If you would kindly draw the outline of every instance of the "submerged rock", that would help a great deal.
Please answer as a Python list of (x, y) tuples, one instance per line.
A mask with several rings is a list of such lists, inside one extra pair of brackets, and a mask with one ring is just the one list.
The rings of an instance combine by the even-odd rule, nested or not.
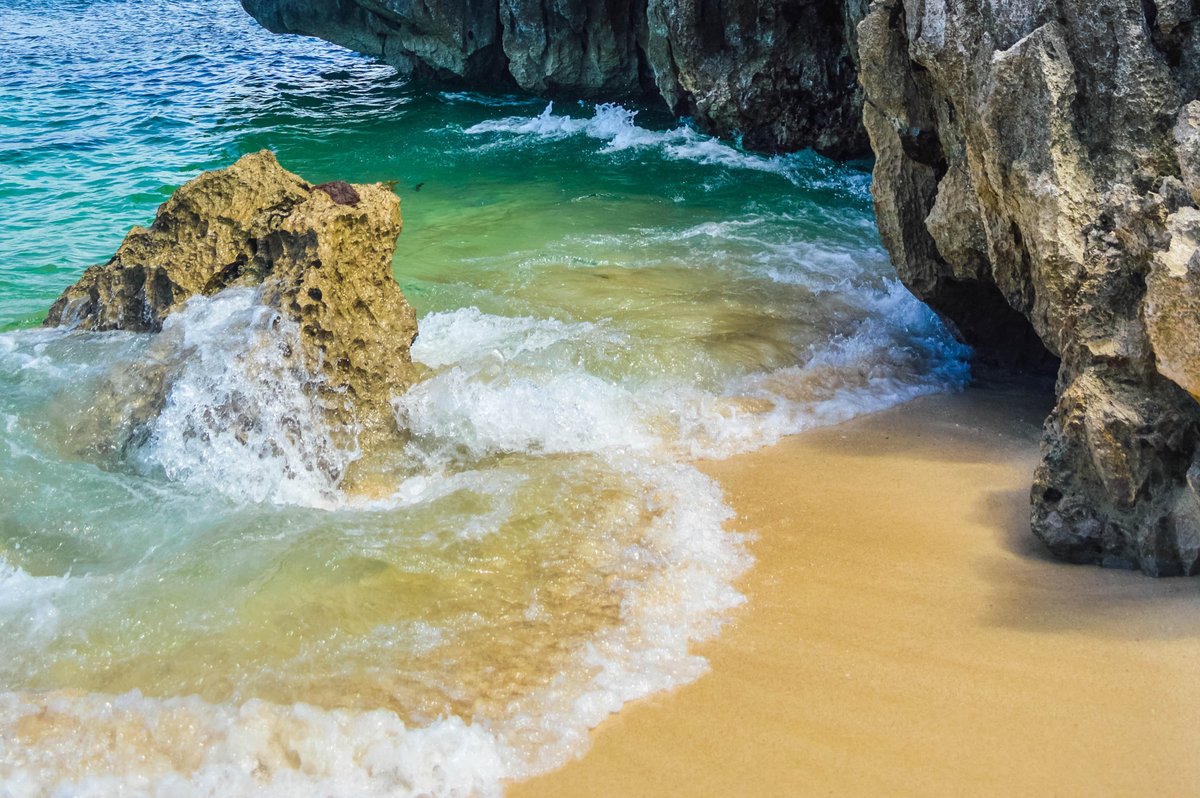
[(242, 0), (244, 8), (272, 31), (313, 35), (387, 61), (414, 78), (502, 91), (518, 89), (546, 96), (618, 101), (649, 101), (695, 119), (702, 128), (723, 135), (740, 135), (748, 147), (767, 150), (792, 150), (810, 146), (836, 157), (866, 154), (867, 144), (860, 120), (862, 101), (852, 58), (854, 26), (865, 11), (865, 0), (841, 3), (798, 0), (629, 0), (601, 3), (590, 0), (429, 0), (417, 3), (358, 0)]
[[(408, 352), (417, 331), (415, 316), (392, 275), (392, 256), (401, 225), (398, 197), (384, 185), (351, 185), (340, 181), (314, 186), (282, 168), (269, 151), (247, 155), (228, 168), (205, 173), (181, 186), (160, 208), (151, 227), (132, 229), (111, 261), (91, 267), (52, 305), (45, 325), (67, 325), (79, 330), (155, 332), (192, 297), (215, 295), (227, 289), (255, 288), (259, 302), (278, 313), (281, 324), (296, 332), (300, 350), (279, 355), (309, 376), (302, 384), (315, 398), (331, 429), (350, 431), (363, 444), (398, 433), (390, 399), (415, 382), (417, 371)], [(128, 431), (159, 408), (165, 391), (163, 356), (136, 377), (114, 377), (114, 387), (140, 385), (136, 396), (115, 397), (134, 408), (121, 411), (121, 427)], [(236, 422), (246, 429), (255, 424), (252, 418)], [(238, 408), (222, 409), (236, 417)]]
[(859, 28), (861, 79), (867, 95), (865, 119), (877, 157), (873, 187), (880, 230), (905, 284), (949, 320), (986, 360), (1038, 371), (1058, 369), (1058, 403), (1044, 430), (1042, 459), (1032, 492), (1033, 530), (1056, 555), (1074, 561), (1140, 568), (1155, 575), (1200, 573), (1200, 257), (1196, 254), (1200, 227), (1200, 104), (1186, 102), (1200, 95), (1200, 29), (1194, 4), (1124, 0), (1099, 4), (1075, 0), (1020, 4), (876, 0)]

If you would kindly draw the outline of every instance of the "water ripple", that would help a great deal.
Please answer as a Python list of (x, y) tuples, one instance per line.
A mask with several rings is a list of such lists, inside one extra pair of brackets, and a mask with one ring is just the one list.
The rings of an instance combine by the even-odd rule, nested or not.
[[(223, 165), (242, 150), (238, 142), (248, 129), (276, 130), (301, 126), (316, 134), (356, 119), (394, 113), (409, 100), (391, 68), (318, 41), (276, 36), (257, 26), (233, 0), (184, 0), (166, 5), (159, 0), (45, 3), (34, 0), (0, 1), (0, 123), (0, 283), (20, 288), (0, 294), (0, 329), (38, 317), (62, 287), (88, 264), (108, 257), (131, 225), (145, 223), (173, 188), (205, 169)], [(169, 13), (170, 25), (157, 21)]]

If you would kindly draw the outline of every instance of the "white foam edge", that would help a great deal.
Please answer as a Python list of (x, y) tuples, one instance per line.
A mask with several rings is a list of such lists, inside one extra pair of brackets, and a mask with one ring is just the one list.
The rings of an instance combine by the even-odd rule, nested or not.
[(222, 796), (252, 794), (267, 796), (498, 796), (506, 779), (527, 777), (560, 765), (586, 748), (588, 731), (627, 702), (691, 681), (704, 672), (707, 662), (690, 651), (690, 644), (716, 635), (729, 609), (745, 600), (731, 584), (751, 563), (744, 536), (723, 528), (732, 514), (715, 482), (689, 466), (633, 458), (622, 463), (644, 488), (644, 499), (656, 512), (643, 546), (622, 553), (643, 563), (650, 556), (660, 566), (648, 580), (622, 583), (620, 623), (595, 637), (575, 655), (594, 675), (582, 689), (561, 678), (527, 698), (496, 728), (448, 716), (423, 727), (408, 727), (391, 711), (324, 710), (303, 704), (281, 706), (254, 699), (239, 705), (208, 703), (196, 697), (153, 698), (134, 692), (118, 696), (62, 693), (0, 693), (0, 761), (0, 773), (6, 796)]
[(638, 126), (634, 121), (638, 112), (614, 103), (597, 103), (591, 117), (577, 117), (554, 113), (552, 101), (537, 116), (515, 116), (486, 120), (465, 128), (463, 132), (468, 136), (499, 135), (478, 148), (484, 151), (535, 142), (556, 141), (582, 135), (606, 142), (603, 151), (610, 153), (633, 149), (657, 148), (668, 160), (683, 160), (706, 165), (771, 173), (781, 176), (796, 185), (846, 191), (857, 196), (865, 196), (865, 187), (851, 175), (833, 172), (815, 159), (820, 158), (809, 152), (768, 156), (745, 151), (715, 137), (702, 134), (686, 123), (670, 130), (656, 131)]

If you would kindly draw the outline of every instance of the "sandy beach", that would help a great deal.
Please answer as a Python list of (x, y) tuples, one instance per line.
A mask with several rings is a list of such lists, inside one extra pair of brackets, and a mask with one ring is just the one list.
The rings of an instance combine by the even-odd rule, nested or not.
[(973, 389), (962, 395), (928, 397), (891, 411), (784, 440), (772, 448), (704, 467), (721, 482), (743, 528), (756, 531), (756, 564), (740, 585), (748, 599), (719, 638), (699, 648), (712, 664), (710, 673), (683, 689), (630, 706), (593, 731), (591, 751), (559, 771), (508, 788), (510, 798), (549, 796), (1050, 795), (1193, 795), (1200, 775), (1200, 588), (1194, 580), (1155, 580), (1139, 575), (1051, 561), (1028, 531), (1028, 483), (1037, 459), (1037, 437), (1050, 397), (1017, 390)]

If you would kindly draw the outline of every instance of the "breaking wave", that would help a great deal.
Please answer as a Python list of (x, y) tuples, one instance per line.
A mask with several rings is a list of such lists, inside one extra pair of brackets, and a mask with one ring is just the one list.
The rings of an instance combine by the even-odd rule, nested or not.
[(775, 174), (798, 186), (841, 190), (863, 198), (869, 191), (869, 178), (864, 174), (834, 168), (823, 159), (809, 152), (770, 156), (752, 153), (717, 138), (699, 133), (691, 125), (683, 124), (670, 130), (655, 130), (638, 126), (635, 122), (638, 112), (617, 104), (605, 103), (596, 105), (591, 117), (578, 117), (554, 113), (554, 104), (549, 102), (539, 116), (516, 116), (484, 121), (466, 128), (464, 132), (469, 136), (490, 138), (481, 147), (485, 150), (530, 146), (582, 136), (604, 142), (602, 153), (615, 153), (627, 151), (652, 150), (669, 160), (686, 161), (702, 165)]

